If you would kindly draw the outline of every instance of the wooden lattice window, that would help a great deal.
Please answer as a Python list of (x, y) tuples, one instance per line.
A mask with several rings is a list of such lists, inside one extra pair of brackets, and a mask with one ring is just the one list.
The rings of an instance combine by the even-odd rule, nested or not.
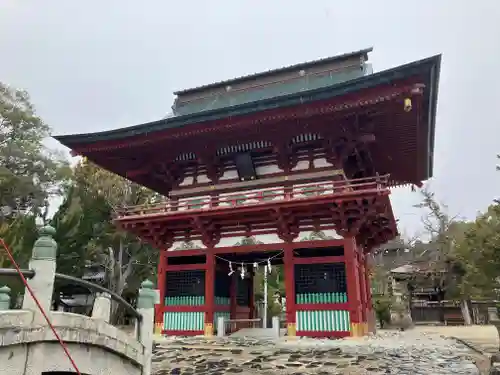
[(166, 283), (166, 295), (170, 297), (199, 296), (205, 296), (205, 271), (201, 270), (190, 270), (188, 271), (171, 271), (167, 272)]
[(335, 263), (331, 264), (313, 264), (295, 265), (295, 286), (296, 294), (317, 293), (346, 293), (347, 291), (345, 265), (342, 263)]

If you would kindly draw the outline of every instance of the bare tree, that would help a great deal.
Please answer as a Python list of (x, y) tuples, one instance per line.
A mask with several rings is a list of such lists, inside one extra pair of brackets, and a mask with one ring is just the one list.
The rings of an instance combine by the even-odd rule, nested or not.
[[(423, 197), (422, 202), (414, 207), (425, 209), (426, 213), (422, 218), (422, 222), (426, 231), (430, 237), (429, 247), (430, 253), (430, 269), (439, 301), (446, 295), (450, 296), (457, 286), (464, 273), (463, 265), (456, 258), (455, 249), (456, 237), (463, 232), (461, 222), (457, 221), (458, 215), (450, 216), (446, 205), (437, 201), (435, 194), (427, 188), (424, 188), (420, 191)], [(466, 324), (470, 324), (471, 322), (468, 306), (466, 301), (462, 301), (462, 310)]]

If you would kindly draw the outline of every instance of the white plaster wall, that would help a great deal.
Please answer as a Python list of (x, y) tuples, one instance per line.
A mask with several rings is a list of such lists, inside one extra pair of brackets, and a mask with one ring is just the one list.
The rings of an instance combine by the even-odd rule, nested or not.
[(28, 349), (27, 345), (11, 345), (13, 346), (0, 347), (0, 374), (5, 375), (23, 375), (25, 367)]
[[(51, 311), (50, 318), (62, 340), (68, 345), (69, 350), (81, 372), (88, 375), (135, 374), (141, 374), (142, 370), (140, 365), (143, 361), (144, 355), (144, 346), (133, 337), (115, 327), (108, 324), (103, 321), (76, 314)], [(0, 311), (0, 375), (39, 375), (44, 371), (72, 371), (71, 365), (62, 349), (47, 325), (34, 324), (33, 312), (22, 310)], [(27, 372), (24, 372), (25, 363)]]
[(256, 174), (259, 176), (269, 174), (282, 172), (282, 168), (281, 170), (277, 165), (269, 165), (265, 166), (257, 166), (256, 169)]
[[(263, 176), (282, 172), (283, 170), (275, 164), (272, 165), (258, 166), (255, 167), (256, 174), (259, 176)], [(229, 180), (238, 178), (238, 173), (234, 165), (233, 168), (228, 170), (225, 170), (223, 174), (219, 179), (221, 181)], [(325, 167), (332, 166), (324, 157), (317, 157), (313, 159), (313, 166), (316, 168), (321, 168)], [(297, 165), (292, 168), (292, 171), (306, 170), (309, 166), (309, 160), (300, 160)], [(185, 187), (193, 184), (194, 180), (193, 176), (188, 176), (183, 179), (179, 186)], [(197, 178), (197, 183), (207, 183), (211, 181), (207, 176), (206, 173), (200, 173)]]
[(309, 161), (307, 160), (300, 160), (295, 167), (292, 168), (292, 171), (304, 170), (309, 168)]
[(320, 168), (332, 166), (334, 165), (330, 163), (325, 159), (327, 158), (316, 158), (318, 159), (314, 159), (313, 164), (315, 168)]
[[(263, 235), (257, 235), (253, 236), (256, 240), (265, 244), (269, 244), (284, 243), (276, 234), (265, 234)], [(240, 242), (245, 237), (230, 237), (228, 238), (222, 238), (220, 242), (215, 247), (228, 247), (233, 246)], [(334, 239), (342, 239), (343, 237), (334, 230), (324, 230), (323, 232), (326, 236), (331, 237)], [(293, 242), (298, 242), (311, 235), (312, 231), (302, 231), (299, 235)], [(173, 246), (168, 250), (180, 250), (179, 248), (183, 242), (179, 241), (173, 244)], [(205, 248), (201, 241), (197, 240), (196, 241), (192, 241), (196, 249), (197, 248)]]

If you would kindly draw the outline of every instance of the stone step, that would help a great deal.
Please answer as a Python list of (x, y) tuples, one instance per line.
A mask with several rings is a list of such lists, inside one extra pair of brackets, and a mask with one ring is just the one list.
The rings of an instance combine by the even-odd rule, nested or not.
[[(274, 330), (271, 328), (244, 328), (237, 331), (230, 335), (232, 337), (245, 337), (269, 339), (275, 338), (274, 334)], [(280, 336), (284, 336), (286, 332), (286, 329), (281, 329), (280, 332)]]

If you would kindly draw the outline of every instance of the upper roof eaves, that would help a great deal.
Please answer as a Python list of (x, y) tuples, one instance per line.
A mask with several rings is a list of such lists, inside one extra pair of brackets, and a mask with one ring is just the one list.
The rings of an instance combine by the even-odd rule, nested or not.
[[(117, 129), (91, 133), (54, 136), (56, 140), (69, 147), (73, 145), (127, 138), (144, 134), (180, 127), (191, 124), (219, 119), (223, 117), (241, 115), (252, 112), (296, 104), (318, 99), (326, 95), (331, 96), (343, 95), (354, 91), (390, 82), (395, 79), (400, 79), (421, 72), (433, 66), (439, 71), (440, 67), (441, 56), (437, 55), (428, 58), (386, 70), (334, 85), (306, 91), (234, 106), (179, 116), (170, 117), (148, 123), (130, 126)], [(435, 81), (430, 84), (436, 85), (433, 101), (437, 96), (437, 85), (439, 78), (439, 73), (435, 76)]]
[(328, 57), (307, 62), (305, 62), (266, 71), (238, 77), (192, 88), (181, 90), (174, 92), (174, 95), (181, 95), (194, 93), (210, 89), (232, 85), (250, 80), (258, 79), (286, 72), (309, 68), (319, 65), (326, 64), (351, 58), (358, 56), (363, 57), (366, 61), (368, 58), (368, 53), (373, 52), (373, 47), (357, 51), (334, 56)]

